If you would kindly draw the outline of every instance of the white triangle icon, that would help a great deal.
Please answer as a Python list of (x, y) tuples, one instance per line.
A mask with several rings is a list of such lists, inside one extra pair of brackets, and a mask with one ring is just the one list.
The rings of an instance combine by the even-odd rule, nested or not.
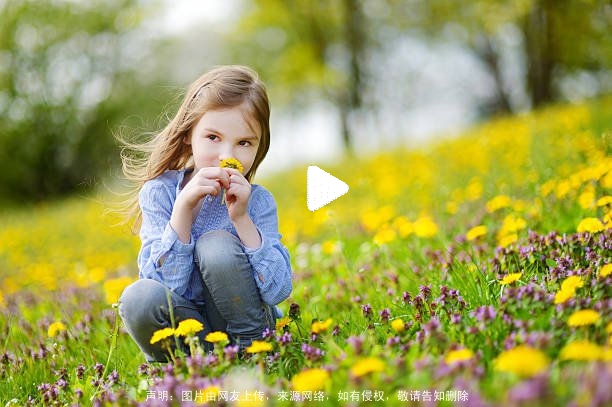
[(314, 211), (319, 209), (348, 192), (349, 186), (344, 182), (328, 173), (316, 166), (309, 166), (307, 170), (307, 206), (310, 211)]

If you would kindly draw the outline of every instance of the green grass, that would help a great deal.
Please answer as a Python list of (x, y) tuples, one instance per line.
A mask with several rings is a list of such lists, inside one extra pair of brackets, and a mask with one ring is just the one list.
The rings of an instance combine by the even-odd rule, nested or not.
[[(117, 219), (101, 216), (104, 208), (96, 199), (78, 199), (7, 211), (0, 216), (0, 299), (3, 354), (0, 358), (0, 405), (58, 405), (79, 404), (134, 405), (167, 388), (178, 399), (181, 389), (194, 392), (214, 385), (229, 391), (236, 381), (269, 397), (268, 404), (293, 405), (278, 398), (280, 392), (295, 390), (292, 376), (308, 368), (323, 368), (330, 373), (323, 387), (309, 389), (326, 393), (327, 401), (312, 404), (340, 405), (339, 392), (383, 391), (389, 405), (407, 405), (400, 392), (466, 390), (473, 401), (479, 397), (495, 405), (506, 403), (521, 387), (544, 381), (545, 394), (530, 393), (532, 405), (594, 402), (595, 392), (608, 386), (604, 365), (610, 363), (610, 277), (601, 277), (606, 264), (611, 264), (610, 229), (577, 234), (577, 227), (584, 218), (596, 218), (605, 223), (611, 207), (595, 203), (611, 194), (610, 130), (612, 126), (612, 98), (577, 106), (560, 106), (525, 116), (501, 119), (475, 128), (459, 138), (440, 141), (418, 151), (400, 150), (349, 160), (324, 168), (351, 184), (349, 193), (315, 214), (306, 210), (304, 167), (262, 181), (276, 196), (283, 239), (291, 253), (295, 291), (281, 307), (287, 315), (293, 303), (301, 309), (269, 342), (279, 357), (270, 361), (260, 354), (240, 363), (224, 359), (221, 347), (215, 350), (219, 362), (191, 367), (183, 361), (173, 365), (145, 366), (142, 354), (117, 320), (112, 303), (119, 293), (108, 282), (125, 285), (138, 275), (135, 266), (138, 243), (124, 228), (111, 226)], [(540, 374), (509, 373), (495, 367), (503, 350), (527, 343), (545, 355), (550, 362)], [(562, 359), (563, 349), (575, 340), (589, 340), (602, 351), (590, 362)], [(565, 278), (573, 273), (582, 277), (584, 284), (570, 301), (556, 306), (554, 298)], [(568, 327), (568, 317), (579, 309), (597, 309), (599, 321), (583, 327)], [(360, 376), (352, 369), (369, 356), (383, 361), (385, 369)], [(444, 362), (450, 351), (464, 347), (473, 351), (473, 358), (451, 366)], [(509, 196), (512, 204), (489, 211), (486, 204), (501, 194)], [(465, 240), (468, 229), (484, 224), (488, 233), (474, 241)], [(331, 328), (313, 336), (311, 322), (332, 319)], [(67, 329), (54, 338), (46, 334), (51, 322), (62, 321)], [(522, 219), (526, 226), (511, 230), (503, 225), (510, 215)], [(523, 273), (517, 282), (501, 286), (501, 278), (513, 273)], [(303, 344), (325, 353), (315, 359), (304, 353)], [(516, 241), (503, 249), (501, 238), (516, 232)], [(403, 319), (407, 329), (396, 332), (390, 322)], [(283, 331), (292, 334), (292, 342), (284, 346), (279, 340)], [(423, 219), (431, 219), (438, 231), (423, 230)], [(485, 306), (495, 310), (495, 317), (481, 317)]]

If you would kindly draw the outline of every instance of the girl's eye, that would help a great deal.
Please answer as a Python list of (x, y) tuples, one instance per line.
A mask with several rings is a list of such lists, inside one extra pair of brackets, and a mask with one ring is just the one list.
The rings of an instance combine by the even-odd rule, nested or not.
[(243, 140), (239, 142), (239, 145), (242, 146), (250, 146), (251, 144), (251, 142), (247, 140)]
[(212, 141), (214, 141), (218, 139), (218, 136), (217, 136), (213, 134), (209, 134), (205, 137), (211, 140)]

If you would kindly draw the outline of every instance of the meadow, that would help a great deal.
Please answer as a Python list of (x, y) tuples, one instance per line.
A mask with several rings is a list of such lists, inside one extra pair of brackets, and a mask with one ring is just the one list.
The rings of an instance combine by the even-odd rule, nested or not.
[(136, 260), (139, 242), (108, 208), (113, 198), (106, 193), (5, 210), (0, 217), (0, 329), (3, 345), (0, 358), (0, 405), (250, 405), (370, 405), (374, 403), (403, 406), (537, 406), (541, 405), (600, 406), (612, 404), (612, 249), (612, 98), (606, 98), (579, 105), (565, 105), (484, 123), (458, 135), (441, 138), (429, 144), (319, 165), (350, 185), (348, 194), (314, 213), (306, 209), (305, 167), (259, 181), (273, 192), (277, 200), (281, 232), (292, 257), (295, 291), (280, 307), (286, 315), (240, 358), (221, 332), (209, 337), (215, 351), (205, 354), (193, 339), (198, 327), (187, 322), (154, 338), (166, 342), (185, 341), (191, 347), (191, 357), (177, 350), (168, 364), (147, 364), (118, 319), (115, 304), (123, 288), (137, 277)]

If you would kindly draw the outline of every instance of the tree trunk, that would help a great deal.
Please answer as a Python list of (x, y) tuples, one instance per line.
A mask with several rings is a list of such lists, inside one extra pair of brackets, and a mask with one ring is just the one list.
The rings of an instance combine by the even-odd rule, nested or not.
[(551, 9), (554, 5), (548, 0), (539, 0), (534, 2), (532, 10), (526, 17), (523, 27), (525, 54), (527, 66), (527, 83), (532, 105), (535, 108), (550, 102), (554, 99), (552, 83), (555, 60), (552, 45)]
[(510, 98), (506, 89), (503, 76), (500, 67), (499, 55), (488, 36), (482, 35), (476, 42), (476, 53), (488, 68), (495, 82), (495, 98), (492, 104), (492, 113), (497, 114), (512, 113), (513, 109), (510, 102)]
[(362, 97), (361, 97), (363, 78), (363, 56), (366, 46), (365, 21), (359, 0), (344, 0), (344, 9), (346, 22), (345, 43), (349, 54), (348, 69), (347, 75), (348, 79), (348, 88), (344, 94), (344, 99), (341, 103), (340, 110), (342, 129), (342, 138), (345, 150), (349, 154), (353, 154), (353, 136), (350, 126), (350, 119), (351, 113), (358, 111), (362, 105)]

